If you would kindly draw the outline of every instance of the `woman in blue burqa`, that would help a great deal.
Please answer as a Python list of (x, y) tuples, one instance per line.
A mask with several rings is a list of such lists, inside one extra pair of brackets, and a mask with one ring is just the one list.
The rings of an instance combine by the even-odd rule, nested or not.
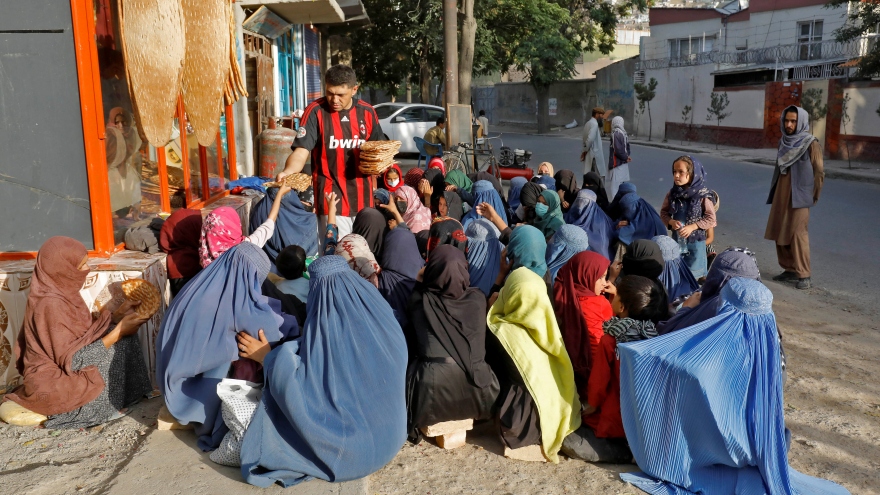
[(717, 316), (694, 326), (652, 339), (619, 345), (621, 409), (626, 436), (636, 461), (643, 472), (621, 474), (622, 479), (652, 495), (719, 494), (761, 495), (766, 494), (834, 495), (850, 493), (835, 483), (799, 473), (789, 466), (787, 433), (784, 422), (784, 407), (779, 346), (775, 317), (772, 310), (772, 293), (758, 281), (744, 278), (733, 278), (721, 290), (721, 307)]
[(239, 358), (235, 335), (243, 331), (256, 337), (261, 329), (266, 341), (276, 344), (284, 339), (296, 337), (300, 331), (294, 317), (281, 314), (279, 301), (262, 296), (261, 287), (270, 270), (270, 260), (260, 247), (250, 242), (243, 242), (228, 250), (199, 273), (183, 288), (166, 312), (156, 343), (157, 381), (169, 411), (180, 424), (195, 424), (199, 447), (206, 451), (217, 448), (228, 430), (220, 413), (221, 402), (216, 391), (217, 384), (226, 377), (250, 379), (258, 375), (257, 363)]
[(242, 474), (248, 483), (265, 488), (276, 482), (286, 487), (314, 478), (335, 482), (362, 478), (380, 469), (396, 455), (406, 439), (405, 379), (407, 362), (407, 349), (403, 333), (388, 304), (374, 287), (356, 273), (340, 255), (323, 256), (309, 266), (310, 282), (307, 316), (302, 338), (282, 344), (269, 352), (265, 344), (248, 337), (240, 340), (240, 348), (264, 366), (265, 383), (261, 402), (243, 438), (241, 457)]

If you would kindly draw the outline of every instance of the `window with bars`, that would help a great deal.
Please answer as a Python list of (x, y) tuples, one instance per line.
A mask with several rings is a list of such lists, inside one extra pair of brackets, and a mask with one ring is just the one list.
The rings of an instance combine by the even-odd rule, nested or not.
[(823, 30), (823, 20), (811, 20), (813, 21), (799, 22), (797, 27), (798, 31), (797, 41), (799, 45), (799, 60), (812, 60), (821, 59), (821, 45)]
[(687, 59), (692, 55), (711, 51), (714, 45), (715, 35), (711, 36), (704, 36), (684, 38), (674, 39), (669, 39), (669, 58), (674, 59)]

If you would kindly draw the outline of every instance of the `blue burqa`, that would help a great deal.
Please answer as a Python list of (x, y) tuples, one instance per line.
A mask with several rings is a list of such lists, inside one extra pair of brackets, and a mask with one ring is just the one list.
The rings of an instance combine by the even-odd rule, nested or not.
[(489, 203), (499, 215), (506, 214), (506, 209), (499, 194), (491, 182), (485, 180), (475, 181), (472, 188), (473, 200), (472, 208), (462, 217), (462, 224), (465, 229), (475, 220), (482, 217), (476, 212), (476, 206), (484, 202)]
[(722, 289), (722, 304), (718, 315), (702, 323), (669, 335), (632, 343), (619, 344), (621, 413), (628, 442), (642, 473), (621, 474), (622, 479), (652, 495), (719, 494), (761, 495), (766, 494), (847, 494), (848, 490), (831, 482), (801, 474), (788, 466), (779, 342), (772, 306), (772, 293), (758, 281), (735, 277)]
[(716, 257), (710, 268), (702, 288), (700, 302), (695, 308), (683, 307), (669, 320), (661, 322), (657, 325), (658, 333), (662, 335), (697, 324), (717, 315), (720, 304), (720, 292), (729, 280), (735, 277), (741, 277), (761, 281), (760, 273), (756, 262), (751, 252), (744, 248), (732, 247), (720, 253)]
[(565, 223), (577, 226), (584, 230), (589, 238), (590, 250), (598, 253), (612, 261), (611, 245), (615, 237), (614, 225), (609, 217), (596, 203), (596, 193), (588, 189), (581, 189), (571, 207), (564, 217)]
[(389, 231), (385, 234), (382, 252), (381, 264), (382, 270), (378, 277), (378, 288), (381, 295), (390, 305), (397, 321), (403, 328), (408, 324), (407, 307), (416, 282), (418, 273), (424, 265), (424, 260), (421, 256), (414, 234), (407, 228), (398, 227)]
[(488, 297), (500, 270), (500, 260), (503, 247), (499, 239), (499, 233), (497, 227), (491, 222), (484, 218), (479, 218), (469, 224), (465, 232), (468, 239), (467, 261), (471, 287), (477, 287)]
[(690, 294), (697, 290), (700, 286), (690, 270), (682, 258), (681, 248), (678, 243), (670, 237), (665, 235), (659, 235), (651, 239), (659, 245), (664, 259), (665, 265), (659, 279), (667, 291), (668, 300), (672, 301), (682, 296)]
[(576, 226), (565, 224), (560, 227), (551, 239), (546, 248), (545, 257), (546, 264), (551, 277), (551, 282), (555, 281), (556, 276), (559, 271), (573, 256), (590, 248), (589, 239), (585, 231)]
[(405, 397), (405, 379), (407, 360), (407, 345), (390, 307), (370, 283), (353, 271), (341, 256), (333, 255), (319, 258), (309, 266), (310, 290), (307, 306), (308, 314), (301, 339), (281, 345), (268, 354), (264, 362), (265, 385), (261, 402), (244, 436), (241, 453), (242, 473), (247, 483), (266, 488), (276, 482), (286, 487), (314, 478), (335, 482), (362, 478), (380, 469), (396, 455), (406, 439), (407, 415)]
[[(273, 235), (267, 242), (263, 248), (273, 263), (281, 250), (289, 245), (297, 245), (303, 248), (307, 256), (313, 256), (318, 254), (319, 246), (317, 230), (317, 216), (312, 212), (306, 211), (295, 191), (291, 191), (282, 198), (281, 205)], [(279, 188), (268, 188), (265, 197), (252, 208), (250, 219), (250, 228), (252, 232), (266, 221), (278, 192)]]
[[(270, 263), (265, 253), (255, 245), (245, 241), (228, 250), (194, 277), (173, 300), (164, 317), (156, 342), (156, 369), (158, 385), (170, 413), (182, 424), (196, 423), (195, 431), (199, 437), (199, 447), (206, 451), (218, 447), (227, 430), (220, 414), (221, 403), (216, 391), (216, 385), (227, 376), (231, 363), (239, 359), (236, 338), (237, 332), (244, 331), (257, 338), (260, 328), (270, 342), (276, 343), (284, 338), (297, 336), (299, 332), (294, 319), (281, 318), (270, 306), (270, 300), (261, 293), (261, 285), (269, 273)], [(285, 325), (285, 320), (293, 320), (293, 326)]]
[(657, 212), (650, 204), (635, 193), (627, 193), (620, 199), (621, 218), (618, 220), (626, 220), (629, 224), (619, 229), (618, 236), (619, 240), (628, 246), (635, 240), (646, 239), (651, 239), (656, 236), (667, 234), (667, 230)]

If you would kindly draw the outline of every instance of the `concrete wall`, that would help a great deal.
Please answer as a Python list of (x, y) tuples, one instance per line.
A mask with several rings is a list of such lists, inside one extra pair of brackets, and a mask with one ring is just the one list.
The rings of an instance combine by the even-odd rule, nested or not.
[[(596, 104), (597, 100), (595, 79), (589, 80), (578, 80), (562, 81), (551, 86), (549, 98), (557, 100), (557, 114), (549, 117), (552, 126), (559, 126), (567, 124), (576, 119), (580, 126), (586, 121), (587, 110)], [(537, 98), (533, 87), (527, 83), (495, 83), (496, 94), (495, 119), (501, 123), (514, 123), (537, 124)]]
[[(880, 101), (880, 86), (874, 86), (872, 87), (849, 87), (844, 89), (844, 93), (849, 95), (850, 99), (848, 106), (848, 113), (852, 120), (847, 126), (847, 134), (863, 136), (880, 137), (880, 116), (877, 112)], [(842, 134), (844, 130), (841, 122), (841, 127), (840, 131)]]
[(576, 74), (571, 78), (576, 79), (582, 79), (595, 77), (596, 71), (622, 60), (627, 59), (639, 55), (639, 45), (616, 45), (613, 51), (607, 55), (596, 52), (583, 53), (583, 61), (575, 66)]
[[(646, 84), (652, 76), (658, 80), (655, 99), (651, 102), (651, 110), (653, 126), (652, 133), (652, 139), (658, 138), (662, 140), (667, 122), (681, 123), (681, 113), (685, 105), (693, 107), (689, 124), (707, 124), (706, 116), (710, 101), (710, 96), (713, 90), (713, 77), (711, 73), (714, 69), (714, 65), (701, 65), (675, 68), (645, 71), (645, 78)], [(648, 137), (648, 113), (638, 118), (637, 133), (640, 137)]]
[[(812, 80), (803, 82), (803, 88), (804, 92), (813, 89), (817, 89), (822, 91), (822, 98), (819, 104), (822, 105), (827, 105), (829, 94), (829, 87), (828, 80)], [(824, 145), (826, 138), (826, 131), (827, 117), (822, 118), (811, 122), (811, 133)]]
[[(765, 91), (764, 85), (742, 88), (715, 88), (716, 92), (727, 93), (730, 102), (726, 112), (732, 114), (721, 122), (723, 126), (756, 129), (764, 129), (764, 113)], [(699, 108), (698, 115), (704, 123), (714, 125), (714, 121), (706, 123), (705, 118), (709, 101), (704, 108)]]
[(631, 58), (610, 65), (602, 69), (596, 71), (596, 81), (597, 103), (606, 109), (614, 110), (614, 116), (620, 116), (624, 118), (625, 128), (630, 130), (634, 128), (634, 122), (635, 98), (633, 86), (633, 76), (638, 58)]
[(647, 60), (665, 58), (669, 57), (669, 40), (692, 37), (697, 38), (713, 36), (719, 39), (719, 34), (722, 27), (720, 18), (688, 22), (656, 25), (651, 27), (651, 36), (642, 38), (642, 57)]
[(728, 45), (732, 47), (737, 39), (748, 38), (748, 49), (797, 43), (798, 23), (819, 19), (823, 20), (823, 29), (822, 40), (832, 40), (834, 30), (842, 26), (845, 19), (846, 8), (827, 9), (822, 5), (815, 5), (806, 7), (776, 10), (751, 14), (749, 22), (729, 24), (728, 34)]

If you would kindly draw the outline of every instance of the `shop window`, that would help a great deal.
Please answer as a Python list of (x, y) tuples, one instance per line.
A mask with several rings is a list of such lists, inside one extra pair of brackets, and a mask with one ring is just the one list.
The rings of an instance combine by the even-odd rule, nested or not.
[(231, 106), (220, 108), (221, 124), (214, 142), (206, 148), (198, 144), (193, 128), (188, 121), (181, 97), (172, 124), (171, 140), (163, 147), (158, 149), (150, 145), (138, 131), (137, 118), (128, 90), (126, 70), (118, 24), (119, 14), (119, 0), (94, 0), (95, 32), (101, 83), (102, 113), (105, 122), (103, 146), (106, 158), (110, 206), (92, 205), (112, 217), (113, 237), (116, 244), (124, 242), (124, 232), (134, 224), (143, 224), (155, 215), (186, 207), (200, 207), (207, 202), (226, 194), (226, 181), (235, 180), (234, 142), (230, 142), (231, 134), (227, 135), (227, 129), (232, 129)]

